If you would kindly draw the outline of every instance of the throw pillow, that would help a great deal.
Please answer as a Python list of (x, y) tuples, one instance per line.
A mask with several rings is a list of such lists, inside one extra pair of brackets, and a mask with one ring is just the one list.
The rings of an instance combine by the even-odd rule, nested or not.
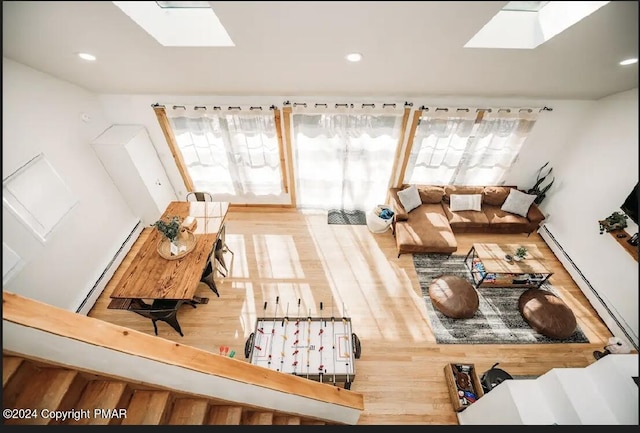
[(418, 191), (415, 185), (411, 185), (405, 189), (397, 192), (397, 194), (400, 201), (406, 212), (408, 213), (422, 204), (420, 196)]
[(536, 198), (536, 195), (530, 195), (522, 192), (512, 188), (507, 198), (501, 208), (503, 211), (519, 215), (525, 217), (527, 217), (528, 212), (531, 205)]
[(482, 198), (481, 194), (452, 194), (450, 197), (450, 209), (452, 212), (469, 210), (474, 211), (482, 211), (481, 206)]
[(483, 203), (490, 205), (497, 206), (503, 206), (504, 202), (508, 196), (512, 187), (494, 186), (488, 186), (484, 188), (483, 195)]
[(422, 203), (427, 204), (436, 204), (441, 202), (443, 198), (444, 194), (444, 188), (436, 186), (425, 185), (421, 186), (417, 186), (418, 191), (420, 195)]
[(483, 194), (484, 186), (465, 186), (451, 185), (447, 185), (443, 187), (445, 192), (444, 198), (444, 202), (450, 203), (450, 196), (453, 194)]

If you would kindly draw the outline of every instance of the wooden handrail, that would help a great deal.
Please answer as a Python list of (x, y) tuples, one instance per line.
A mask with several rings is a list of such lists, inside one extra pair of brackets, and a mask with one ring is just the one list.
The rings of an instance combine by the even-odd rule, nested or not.
[(364, 399), (362, 394), (334, 386), (313, 381), (305, 378), (278, 372), (236, 359), (223, 356), (130, 329), (53, 306), (3, 290), (3, 320), (60, 336), (80, 341), (89, 344), (219, 377), (302, 397), (308, 398), (361, 411), (364, 411)]

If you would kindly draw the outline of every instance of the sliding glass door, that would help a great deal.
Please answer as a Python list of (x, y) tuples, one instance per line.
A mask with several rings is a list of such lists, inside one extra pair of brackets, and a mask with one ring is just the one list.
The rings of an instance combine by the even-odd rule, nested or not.
[(297, 196), (299, 208), (328, 210), (333, 209), (356, 210), (369, 210), (378, 204), (384, 203), (394, 162), (394, 158), (401, 130), (402, 112), (382, 113), (347, 112), (343, 113), (294, 112), (292, 117)]

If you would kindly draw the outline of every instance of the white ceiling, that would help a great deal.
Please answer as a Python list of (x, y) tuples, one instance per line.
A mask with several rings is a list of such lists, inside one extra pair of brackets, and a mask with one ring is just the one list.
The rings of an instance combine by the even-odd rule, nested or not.
[[(464, 44), (508, 2), (499, 1), (214, 1), (210, 3), (236, 46), (205, 48), (164, 47), (109, 1), (3, 1), (3, 56), (101, 94), (257, 95), (406, 96), (469, 96), (571, 99), (596, 99), (638, 86), (638, 64), (622, 67), (617, 63), (627, 57), (638, 57), (638, 1), (613, 1), (549, 41), (532, 50), (462, 48)], [(364, 53), (360, 63), (348, 63), (343, 56), (352, 51)], [(88, 63), (75, 56), (76, 52), (88, 52), (97, 56), (97, 62)]]

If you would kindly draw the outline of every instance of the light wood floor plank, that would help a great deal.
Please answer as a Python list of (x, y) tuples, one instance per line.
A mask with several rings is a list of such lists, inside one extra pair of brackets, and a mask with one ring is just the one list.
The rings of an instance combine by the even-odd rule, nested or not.
[[(180, 336), (168, 326), (159, 325), (159, 335), (164, 338), (217, 353), (220, 346), (229, 346), (242, 361), (245, 341), (254, 330), (257, 318), (273, 314), (294, 316), (298, 314), (297, 301), (301, 299), (300, 315), (351, 316), (354, 331), (362, 343), (362, 357), (356, 361), (356, 377), (350, 389), (365, 394), (365, 409), (358, 424), (458, 424), (449, 397), (443, 372), (444, 364), (454, 362), (474, 363), (478, 372), (483, 372), (496, 363), (513, 375), (540, 375), (555, 367), (585, 367), (594, 361), (592, 352), (603, 348), (611, 334), (583, 294), (538, 234), (527, 235), (460, 234), (456, 236), (459, 246), (456, 254), (466, 254), (473, 242), (532, 243), (538, 245), (547, 260), (553, 260), (551, 282), (576, 315), (578, 324), (589, 340), (590, 344), (437, 345), (427, 317), (411, 254), (398, 257), (392, 233), (373, 234), (364, 226), (327, 225), (326, 214), (313, 214), (296, 211), (260, 209), (233, 211), (228, 214), (226, 241), (233, 254), (225, 254), (225, 260), (232, 273), (226, 278), (215, 276), (221, 298), (215, 297), (205, 284), (199, 285), (196, 295), (210, 297), (209, 304), (181, 308), (177, 316), (185, 336)], [(91, 316), (154, 335), (150, 321), (130, 312), (107, 309), (110, 293), (140, 243), (148, 235), (145, 230), (90, 312)], [(280, 297), (278, 311), (274, 311), (276, 297)], [(263, 310), (264, 301), (268, 303), (267, 310)]]

